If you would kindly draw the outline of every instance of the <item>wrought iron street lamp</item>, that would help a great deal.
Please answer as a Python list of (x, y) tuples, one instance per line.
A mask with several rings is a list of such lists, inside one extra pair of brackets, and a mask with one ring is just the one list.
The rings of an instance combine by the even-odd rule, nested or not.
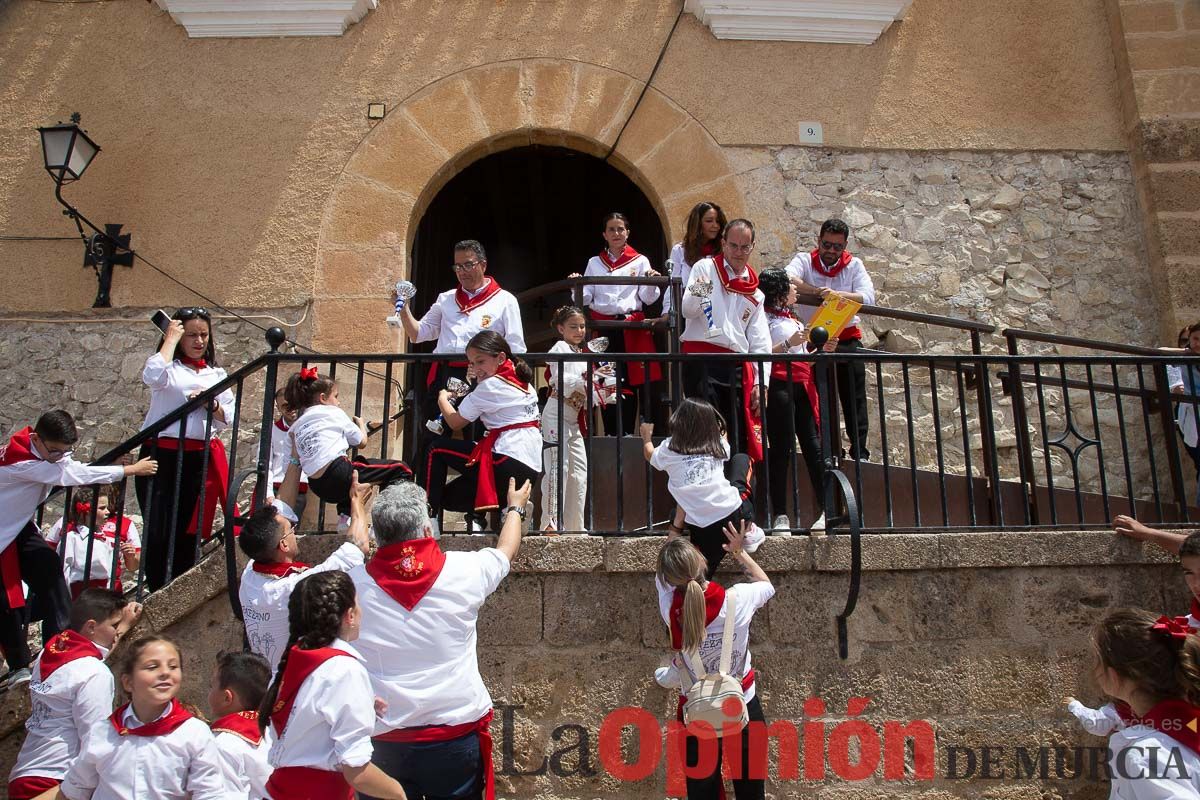
[[(94, 269), (98, 280), (98, 291), (93, 307), (111, 307), (110, 295), (113, 265), (132, 267), (134, 253), (130, 248), (130, 234), (120, 234), (122, 224), (106, 224), (102, 231), (62, 197), (62, 185), (79, 180), (101, 148), (79, 127), (80, 115), (74, 112), (71, 117), (71, 123), (37, 128), (41, 138), (45, 169), (56, 183), (56, 198), (65, 209), (63, 213), (74, 221), (85, 246), (84, 266)], [(89, 236), (84, 229), (84, 224), (94, 232)]]

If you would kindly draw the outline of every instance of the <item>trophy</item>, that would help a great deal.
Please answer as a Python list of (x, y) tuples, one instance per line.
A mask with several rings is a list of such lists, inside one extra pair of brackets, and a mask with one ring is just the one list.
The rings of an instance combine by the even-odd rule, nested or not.
[[(452, 405), (456, 405), (456, 401), (465, 396), (470, 390), (469, 384), (461, 379), (452, 377), (447, 380), (446, 385), (446, 389), (452, 396)], [(434, 419), (427, 421), (426, 428), (430, 431), (441, 436), (445, 433), (444, 420), (444, 415), (440, 414)]]
[(707, 320), (708, 328), (707, 334), (708, 338), (714, 338), (722, 334), (715, 325), (712, 308), (711, 296), (713, 289), (713, 283), (705, 281), (694, 281), (689, 285), (688, 290), (691, 294), (701, 300), (701, 306)]
[(387, 325), (394, 327), (402, 327), (400, 313), (408, 300), (415, 296), (417, 290), (415, 286), (412, 282), (405, 280), (399, 280), (395, 285), (395, 299), (394, 314), (386, 318)]
[[(602, 353), (606, 352), (609, 346), (609, 341), (608, 337), (597, 337), (588, 340), (586, 345), (588, 350), (593, 353)], [(610, 362), (596, 362), (594, 369), (602, 369), (610, 364)], [(597, 383), (603, 386), (605, 382), (604, 377), (597, 377)]]

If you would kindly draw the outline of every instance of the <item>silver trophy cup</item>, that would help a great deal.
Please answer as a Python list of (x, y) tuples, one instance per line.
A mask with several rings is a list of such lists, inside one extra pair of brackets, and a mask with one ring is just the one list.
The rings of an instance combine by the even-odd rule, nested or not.
[[(462, 398), (470, 391), (470, 387), (467, 382), (457, 378), (448, 378), (446, 385), (446, 389), (452, 396), (452, 404), (456, 405), (456, 401)], [(426, 426), (428, 430), (436, 434), (441, 435), (445, 434), (444, 416), (440, 414), (434, 419), (427, 421)]]
[[(607, 351), (610, 343), (608, 337), (596, 337), (587, 341), (586, 345), (588, 350), (593, 353), (603, 353)], [(594, 369), (602, 369), (610, 364), (610, 362), (597, 362)], [(596, 382), (603, 386), (606, 380), (602, 377), (598, 377)]]
[(713, 289), (713, 284), (706, 281), (695, 281), (688, 288), (689, 293), (701, 300), (701, 306), (706, 318), (708, 327), (707, 338), (714, 338), (720, 335), (720, 330), (716, 327), (713, 315), (711, 297)]
[(412, 282), (405, 280), (400, 280), (395, 285), (395, 296), (394, 314), (386, 318), (387, 325), (394, 327), (402, 327), (400, 313), (409, 299), (416, 295), (416, 286)]

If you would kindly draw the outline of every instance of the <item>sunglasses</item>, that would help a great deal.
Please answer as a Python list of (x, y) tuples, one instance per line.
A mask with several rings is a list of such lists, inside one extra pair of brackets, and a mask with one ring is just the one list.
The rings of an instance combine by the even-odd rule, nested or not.
[(207, 321), (210, 320), (210, 313), (205, 307), (188, 307), (181, 308), (175, 313), (174, 318), (181, 321), (185, 321), (195, 318), (200, 318)]

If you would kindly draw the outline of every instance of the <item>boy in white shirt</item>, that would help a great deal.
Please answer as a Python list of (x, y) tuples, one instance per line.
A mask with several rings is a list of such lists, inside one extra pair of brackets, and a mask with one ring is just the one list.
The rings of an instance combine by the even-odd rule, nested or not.
[(272, 770), (268, 762), (269, 742), (259, 727), (258, 711), (271, 679), (272, 668), (261, 655), (243, 652), (220, 653), (211, 681), (208, 699), (211, 715), (214, 719), (210, 726), (215, 738), (227, 800), (262, 800), (269, 797), (265, 788)]
[(61, 784), (70, 763), (79, 753), (81, 740), (94, 726), (102, 724), (112, 712), (114, 696), (114, 677), (103, 661), (119, 637), (136, 619), (141, 607), (137, 604), (128, 604), (123, 596), (111, 590), (94, 588), (84, 590), (72, 606), (68, 629), (53, 638), (35, 661), (30, 685), (31, 713), (26, 723), (27, 733), (9, 778), (8, 795), (13, 800), (27, 800)]

